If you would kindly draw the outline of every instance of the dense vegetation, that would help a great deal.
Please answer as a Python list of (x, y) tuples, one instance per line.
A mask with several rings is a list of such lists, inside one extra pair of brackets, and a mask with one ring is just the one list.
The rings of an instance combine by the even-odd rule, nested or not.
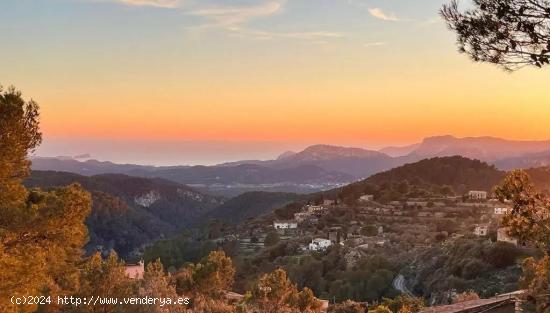
[(442, 157), (423, 160), (415, 163), (409, 164), (381, 173), (369, 177), (366, 181), (370, 183), (379, 185), (384, 184), (399, 183), (403, 181), (408, 180), (412, 185), (430, 190), (442, 186), (450, 186), (458, 194), (462, 194), (470, 190), (491, 190), (503, 177), (504, 173), (498, 170), (493, 166), (478, 160), (474, 160), (458, 156), (452, 157)]
[(108, 253), (113, 248), (122, 258), (130, 258), (136, 250), (146, 244), (177, 233), (175, 226), (167, 222), (160, 219), (150, 212), (139, 207), (131, 207), (125, 202), (118, 198), (103, 192), (95, 191), (91, 193), (93, 202), (92, 211), (86, 220), (86, 225), (89, 231), (89, 235), (90, 239), (86, 247), (88, 253), (98, 250)]
[(418, 256), (411, 268), (414, 268), (414, 285), (413, 289), (416, 293), (443, 303), (452, 301), (453, 292), (463, 292), (472, 290), (482, 297), (490, 297), (496, 294), (514, 291), (518, 289), (518, 282), (521, 272), (517, 259), (523, 254), (520, 249), (510, 244), (501, 242), (493, 244), (485, 239), (469, 238), (462, 238), (448, 242), (446, 245), (434, 246)]
[(495, 185), (505, 176), (505, 172), (500, 171), (487, 163), (458, 156), (452, 157), (439, 157), (422, 160), (418, 162), (404, 165), (372, 176), (364, 180), (335, 189), (311, 195), (310, 197), (294, 203), (289, 204), (275, 210), (275, 214), (282, 218), (291, 218), (303, 204), (309, 202), (318, 203), (325, 199), (336, 199), (337, 201), (351, 204), (355, 203), (360, 196), (367, 194), (373, 195), (376, 201), (384, 203), (394, 200), (402, 200), (413, 197), (434, 197), (462, 195), (471, 190), (484, 190), (490, 192)]
[(459, 51), (468, 54), (475, 62), (487, 62), (495, 64), (509, 70), (514, 70), (527, 66), (535, 66), (540, 68), (545, 65), (550, 64), (550, 3), (546, 0), (506, 0), (502, 1), (486, 0), (475, 0), (467, 10), (461, 11), (457, 0), (453, 0), (450, 4), (443, 6), (442, 15), (451, 29), (457, 33)]
[(250, 218), (254, 218), (264, 214), (270, 213), (274, 209), (283, 206), (289, 203), (305, 197), (305, 196), (292, 193), (264, 192), (259, 191), (257, 192), (249, 192), (230, 199), (206, 215), (205, 218), (210, 219), (218, 219), (231, 224), (239, 224)]
[[(14, 312), (15, 308), (10, 304), (10, 297), (15, 296), (40, 295), (46, 292), (53, 296), (71, 294), (78, 286), (78, 265), (81, 260), (81, 248), (86, 241), (87, 231), (83, 221), (89, 213), (91, 205), (91, 196), (78, 185), (72, 185), (47, 191), (35, 189), (29, 190), (22, 185), (22, 180), (29, 175), (30, 163), (27, 159), (27, 154), (35, 149), (41, 142), (38, 120), (38, 105), (32, 101), (26, 102), (22, 99), (21, 94), (14, 89), (9, 89), (4, 92), (0, 87), (0, 312)], [(20, 308), (19, 312), (35, 311), (36, 306), (28, 305)]]
[(160, 240), (145, 249), (143, 256), (143, 258), (146, 263), (151, 262), (157, 259), (160, 259), (167, 270), (172, 271), (179, 268), (183, 265), (190, 262), (195, 262), (206, 256), (210, 252), (218, 247), (216, 243), (206, 238), (198, 237), (188, 232), (185, 232), (170, 239)]
[(550, 194), (550, 167), (540, 167), (536, 168), (531, 168), (524, 171), (529, 175), (531, 182), (535, 185), (536, 189), (546, 194)]
[[(90, 240), (87, 246), (88, 254), (97, 250), (107, 253), (112, 249), (116, 250), (119, 255), (125, 258), (130, 258), (145, 245), (159, 239), (174, 235), (188, 226), (194, 223), (205, 214), (222, 203), (221, 199), (201, 194), (186, 186), (161, 179), (153, 179), (133, 177), (119, 174), (107, 174), (88, 177), (64, 172), (40, 171), (33, 171), (31, 176), (25, 180), (25, 184), (30, 187), (39, 187), (49, 189), (73, 183), (78, 183), (91, 193), (93, 201), (92, 211), (86, 222), (90, 235)], [(148, 195), (152, 196), (151, 203), (142, 202), (135, 200)]]
[[(186, 186), (161, 179), (154, 179), (134, 177), (118, 174), (87, 176), (63, 172), (43, 171), (33, 171), (30, 177), (25, 180), (25, 184), (30, 187), (53, 188), (77, 182), (91, 193), (93, 201), (92, 211), (86, 222), (90, 235), (90, 240), (87, 246), (88, 254), (98, 250), (108, 253), (112, 248), (125, 259), (132, 258), (149, 243), (176, 235), (185, 228), (206, 223), (212, 219), (219, 219), (235, 224), (268, 212), (277, 207), (300, 198), (298, 194), (284, 193), (254, 192), (246, 193), (224, 202), (222, 198), (204, 195)], [(157, 193), (158, 199), (149, 206), (140, 205), (135, 199), (152, 191)]]

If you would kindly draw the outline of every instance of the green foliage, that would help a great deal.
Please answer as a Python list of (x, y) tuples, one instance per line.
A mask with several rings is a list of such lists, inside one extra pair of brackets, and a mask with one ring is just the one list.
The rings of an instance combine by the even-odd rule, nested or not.
[(298, 202), (293, 202), (286, 205), (282, 207), (275, 209), (274, 212), (277, 217), (281, 219), (292, 219), (294, 216), (294, 214), (300, 211), (304, 204), (304, 203), (297, 201)]
[(280, 241), (280, 238), (277, 232), (275, 231), (270, 231), (266, 236), (264, 240), (264, 245), (267, 246), (272, 246), (276, 244)]
[(503, 224), (510, 227), (510, 234), (518, 238), (520, 242), (532, 242), (542, 249), (550, 252), (550, 198), (536, 190), (527, 173), (523, 171), (513, 171), (504, 179), (500, 185), (495, 188), (495, 192), (500, 201), (511, 201), (513, 205), (512, 213), (505, 216), (503, 220)]
[(368, 311), (368, 313), (393, 313), (389, 308), (383, 305), (380, 305), (373, 309)]
[(523, 264), (523, 275), (520, 282), (521, 287), (527, 290), (527, 298), (536, 308), (536, 312), (544, 312), (550, 305), (550, 301), (547, 295), (550, 294), (550, 256), (545, 256), (544, 258), (538, 261), (533, 258), (526, 259)]
[(224, 292), (230, 289), (234, 281), (235, 269), (233, 265), (232, 260), (221, 251), (212, 251), (209, 255), (196, 264), (189, 264), (176, 274), (178, 292), (181, 293), (199, 294), (214, 298), (220, 298)]
[[(22, 99), (21, 94), (11, 87), (5, 92), (0, 88), (0, 308), (0, 312), (8, 312), (16, 310), (9, 300), (11, 296), (41, 295), (46, 293), (52, 296), (63, 295), (74, 292), (78, 285), (78, 266), (87, 236), (84, 220), (90, 211), (91, 202), (90, 195), (77, 185), (60, 188), (47, 192), (39, 190), (28, 190), (22, 185), (22, 181), (29, 173), (30, 163), (27, 159), (27, 154), (33, 151), (42, 140), (38, 128), (38, 105), (32, 101), (26, 102)], [(36, 307), (32, 305), (17, 308), (21, 312), (35, 311)]]
[(523, 171), (529, 176), (529, 181), (533, 184), (536, 190), (548, 195), (550, 194), (550, 167), (546, 166), (544, 167), (530, 168)]
[(205, 240), (198, 240), (188, 233), (183, 233), (171, 239), (157, 241), (151, 246), (146, 248), (143, 257), (146, 263), (159, 259), (163, 262), (164, 267), (176, 269), (189, 262), (195, 262), (203, 258), (216, 248), (216, 244), (211, 241)]
[(382, 305), (388, 307), (391, 311), (396, 312), (401, 312), (402, 309), (405, 308), (410, 312), (415, 313), (419, 312), (425, 305), (424, 300), (421, 298), (412, 297), (407, 295), (400, 295), (393, 299), (385, 298), (382, 303)]
[[(200, 194), (186, 186), (160, 179), (141, 178), (115, 174), (107, 174), (88, 177), (70, 173), (46, 171), (33, 171), (32, 175), (24, 183), (30, 187), (39, 187), (49, 189), (76, 182), (92, 193), (93, 201), (92, 213), (86, 221), (90, 234), (90, 241), (86, 248), (88, 254), (100, 250), (107, 253), (112, 249), (116, 250), (119, 255), (125, 259), (132, 258), (144, 246), (162, 238), (175, 235), (210, 210), (218, 205), (217, 199), (212, 197)], [(136, 203), (136, 199), (152, 191), (157, 191), (160, 198), (147, 208)]]
[(447, 242), (444, 246), (438, 246), (431, 248), (418, 256), (416, 263), (416, 273), (414, 291), (425, 296), (431, 296), (438, 301), (445, 302), (451, 299), (442, 298), (445, 292), (454, 289), (458, 292), (473, 290), (482, 296), (492, 296), (496, 293), (502, 293), (517, 290), (517, 281), (519, 277), (519, 269), (515, 261), (520, 255), (520, 251), (516, 247), (501, 243), (493, 244), (484, 239), (470, 238), (461, 238)]
[[(111, 297), (120, 299), (131, 296), (134, 288), (132, 280), (126, 276), (125, 271), (124, 262), (120, 260), (115, 252), (112, 252), (107, 259), (103, 259), (99, 253), (94, 254), (85, 264), (80, 277), (80, 287), (76, 296), (83, 298), (92, 296), (97, 297)], [(126, 307), (122, 304), (115, 305), (109, 304), (96, 304), (98, 305), (75, 307), (68, 304), (66, 310), (70, 312), (81, 313), (110, 313), (119, 312), (125, 309), (130, 311), (130, 307)]]
[(329, 308), (328, 313), (366, 313), (366, 309), (359, 303), (349, 300), (344, 301), (344, 302), (330, 306)]
[(24, 178), (28, 176), (30, 169), (30, 163), (27, 159), (27, 154), (35, 150), (41, 142), (42, 138), (39, 128), (39, 120), (38, 105), (33, 101), (25, 102), (20, 92), (11, 87), (5, 92), (0, 85), (0, 207), (3, 211), (0, 215), (0, 225), (5, 225), (9, 222), (18, 222), (25, 217), (21, 216), (19, 208), (24, 204), (27, 194), (26, 190), (21, 183)]
[(264, 274), (253, 287), (247, 299), (247, 303), (261, 312), (269, 313), (284, 312), (320, 312), (321, 303), (314, 297), (313, 293), (310, 289), (306, 288), (299, 292), (296, 287), (288, 278), (285, 271), (280, 268), (271, 273)]
[(303, 196), (293, 193), (271, 192), (248, 192), (230, 199), (205, 216), (208, 218), (214, 218), (223, 220), (225, 222), (236, 225), (250, 218), (254, 218), (270, 212), (274, 209), (282, 207), (303, 197)]
[[(333, 247), (325, 254), (320, 254), (313, 256), (305, 256), (298, 258), (297, 262), (293, 259), (283, 259), (290, 262), (284, 266), (288, 271), (290, 278), (297, 283), (298, 287), (311, 287), (315, 293), (340, 302), (350, 299), (357, 301), (375, 301), (385, 297), (394, 297), (397, 293), (393, 288), (392, 283), (395, 276), (395, 265), (384, 258), (376, 255), (365, 257), (359, 260), (354, 267), (348, 267), (345, 258), (345, 250), (338, 247)], [(279, 259), (279, 264), (284, 260)]]
[[(527, 289), (527, 293), (529, 302), (536, 307), (537, 312), (546, 311), (550, 305), (550, 300), (548, 300), (548, 295), (550, 291), (550, 222), (550, 200), (546, 195), (539, 192), (535, 188), (531, 183), (528, 174), (523, 171), (512, 171), (495, 190), (495, 192), (501, 201), (507, 200), (513, 202), (513, 209), (511, 214), (506, 215), (503, 220), (503, 224), (509, 226), (511, 235), (515, 236), (523, 242), (531, 242), (544, 250), (545, 256), (542, 260), (538, 261), (532, 258), (526, 259), (523, 264), (523, 275), (520, 282), (521, 287)], [(504, 251), (498, 251), (499, 255), (505, 253)]]
[(375, 236), (378, 234), (378, 230), (376, 226), (372, 225), (365, 225), (367, 226), (363, 226), (360, 231), (361, 235), (368, 236)]
[[(180, 296), (176, 292), (176, 288), (171, 279), (165, 272), (161, 262), (159, 260), (149, 263), (146, 268), (143, 279), (137, 282), (138, 287), (135, 293), (136, 297), (165, 298), (176, 299)], [(132, 307), (132, 312), (141, 313), (182, 313), (187, 312), (186, 305), (174, 305), (161, 307), (157, 304), (143, 304)]]
[(399, 185), (406, 180), (412, 185), (412, 189), (417, 188), (421, 188), (433, 192), (437, 192), (441, 191), (441, 186), (446, 186), (455, 190), (461, 194), (471, 190), (489, 190), (500, 181), (504, 174), (493, 166), (488, 165), (487, 163), (458, 156), (446, 157), (426, 159), (415, 163), (409, 164), (393, 169), (389, 171), (374, 175), (367, 180), (368, 182), (380, 185), (383, 183), (395, 184)]
[(233, 265), (232, 260), (220, 251), (213, 251), (198, 263), (194, 264), (188, 264), (175, 274), (176, 283), (176, 287), (178, 294), (184, 294), (192, 299), (192, 304), (193, 312), (234, 312), (234, 309), (226, 302), (225, 293), (231, 289), (234, 281), (235, 269)]
[(93, 205), (92, 212), (86, 221), (90, 234), (90, 240), (86, 247), (87, 252), (94, 251), (100, 247), (102, 251), (109, 251), (113, 248), (122, 257), (126, 259), (130, 258), (137, 250), (145, 244), (161, 238), (163, 234), (170, 234), (174, 232), (174, 227), (165, 222), (161, 221), (152, 214), (140, 208), (133, 208), (119, 198), (103, 192), (97, 191), (92, 192)]
[(527, 65), (539, 67), (550, 63), (550, 3), (545, 0), (507, 0), (503, 1), (485, 0), (475, 0), (467, 11), (459, 11), (457, 0), (453, 0), (450, 4), (444, 6), (441, 13), (450, 28), (457, 33), (459, 51), (467, 54), (475, 61), (492, 63), (502, 67), (507, 70), (515, 70)]
[(519, 254), (517, 247), (512, 244), (504, 242), (497, 242), (491, 247), (486, 256), (485, 260), (495, 268), (499, 269), (508, 267), (514, 265)]
[(340, 189), (338, 198), (355, 200), (364, 194), (374, 194), (376, 201), (385, 202), (402, 199), (406, 197), (449, 196), (456, 193), (463, 194), (470, 190), (489, 190), (504, 177), (504, 173), (483, 162), (458, 156), (452, 157), (441, 157), (422, 160), (418, 162), (404, 165), (372, 176), (363, 181), (348, 185)]

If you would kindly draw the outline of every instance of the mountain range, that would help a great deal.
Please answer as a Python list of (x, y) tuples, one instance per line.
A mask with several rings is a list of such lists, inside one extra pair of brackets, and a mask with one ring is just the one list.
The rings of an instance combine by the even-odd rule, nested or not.
[[(534, 154), (550, 155), (550, 140), (542, 141), (523, 141), (509, 140), (492, 137), (473, 137), (459, 138), (451, 136), (439, 136), (437, 137), (430, 137), (425, 139), (407, 155), (410, 157), (415, 156), (422, 158), (460, 155), (469, 158), (494, 163), (521, 157), (526, 157), (528, 158)], [(510, 165), (516, 167), (514, 163)]]
[(88, 176), (109, 173), (113, 173), (152, 178), (157, 177), (188, 185), (206, 193), (233, 196), (250, 191), (268, 191), (308, 193), (335, 188), (389, 169), (428, 158), (457, 155), (486, 162), (502, 170), (537, 167), (550, 165), (550, 141), (520, 141), (489, 137), (473, 137), (459, 138), (452, 136), (438, 136), (426, 138), (420, 143), (399, 147), (387, 147), (377, 151), (359, 148), (324, 145), (313, 145), (299, 152), (287, 151), (274, 160), (247, 160), (210, 166), (148, 166), (129, 164), (119, 164), (94, 160), (81, 161), (75, 158), (52, 158), (36, 157), (32, 159), (34, 170), (50, 170), (70, 172)]

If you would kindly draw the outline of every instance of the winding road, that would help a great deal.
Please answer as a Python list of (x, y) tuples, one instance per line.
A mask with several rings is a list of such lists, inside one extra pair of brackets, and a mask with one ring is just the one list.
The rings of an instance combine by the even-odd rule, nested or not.
[(403, 275), (399, 274), (394, 280), (393, 283), (393, 287), (397, 290), (404, 294), (406, 294), (410, 296), (414, 296), (411, 291), (407, 288), (406, 283), (405, 277)]

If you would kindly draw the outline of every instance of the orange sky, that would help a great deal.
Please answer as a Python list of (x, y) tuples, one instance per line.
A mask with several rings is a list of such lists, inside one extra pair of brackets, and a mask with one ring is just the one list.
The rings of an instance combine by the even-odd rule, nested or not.
[(416, 5), (404, 0), (393, 1), (269, 0), (225, 1), (90, 1), (42, 0), (31, 3), (9, 0), (0, 3), (0, 17), (10, 27), (0, 30), (4, 43), (0, 52), (1, 84), (15, 86), (40, 103), (42, 110), (42, 129), (46, 138), (167, 141), (232, 141), (341, 144), (368, 147), (415, 142), (426, 136), (449, 134), (460, 136), (488, 135), (514, 139), (550, 139), (550, 93), (550, 70), (525, 69), (511, 74), (487, 64), (475, 64), (456, 52), (453, 35), (437, 17), (437, 11), (445, 0), (428, 0)]

